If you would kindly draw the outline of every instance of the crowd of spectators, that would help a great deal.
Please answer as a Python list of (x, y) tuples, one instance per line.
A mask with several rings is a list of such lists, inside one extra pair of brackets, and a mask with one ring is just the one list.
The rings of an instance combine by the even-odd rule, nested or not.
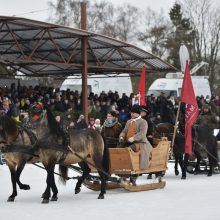
[[(13, 117), (17, 120), (21, 120), (20, 113), (27, 112), (31, 105), (36, 102), (41, 102), (46, 103), (55, 115), (61, 117), (67, 113), (70, 115), (69, 119), (73, 126), (78, 120), (80, 123), (80, 119), (82, 112), (82, 95), (77, 91), (61, 91), (52, 87), (43, 87), (37, 86), (33, 88), (32, 86), (27, 87), (25, 86), (17, 86), (12, 83), (10, 88), (4, 87), (0, 88), (0, 111), (5, 113)], [(102, 92), (101, 95), (90, 93), (88, 98), (89, 126), (96, 126), (100, 127), (103, 124), (108, 112), (115, 111), (118, 115), (119, 122), (124, 125), (129, 118), (129, 113), (132, 106), (132, 101), (135, 95), (133, 94), (123, 94), (121, 98), (117, 92), (108, 91), (108, 93)], [(156, 119), (159, 114), (162, 121), (163, 122), (175, 123), (175, 117), (178, 106), (178, 100), (172, 96), (166, 98), (162, 92), (157, 98), (153, 94), (146, 97), (148, 116)], [(197, 97), (198, 105), (200, 109), (206, 104), (210, 105), (212, 112), (218, 116), (220, 116), (220, 98), (216, 95), (209, 97)], [(96, 120), (96, 125), (95, 124), (95, 119), (100, 119)]]

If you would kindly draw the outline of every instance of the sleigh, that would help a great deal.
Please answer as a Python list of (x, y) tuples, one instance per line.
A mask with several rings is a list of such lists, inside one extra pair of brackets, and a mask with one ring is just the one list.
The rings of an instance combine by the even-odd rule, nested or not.
[[(107, 183), (107, 189), (123, 188), (129, 191), (135, 192), (138, 191), (143, 191), (164, 188), (166, 183), (162, 179), (163, 176), (167, 168), (168, 158), (169, 154), (169, 150), (171, 142), (166, 139), (168, 138), (164, 138), (160, 139), (154, 139), (152, 154), (152, 158), (150, 161), (149, 167), (146, 169), (140, 169), (140, 152), (134, 152), (129, 148), (109, 148), (109, 170), (111, 177)], [(157, 175), (156, 181), (152, 182), (152, 180), (148, 180), (145, 177), (146, 183), (142, 184), (137, 184), (134, 180), (137, 176), (145, 174), (151, 174), (153, 173)], [(100, 190), (100, 183), (97, 179), (91, 180), (93, 179), (86, 179), (83, 184), (88, 188), (94, 190)], [(90, 165), (89, 165), (93, 173), (98, 172)], [(92, 160), (88, 162), (92, 165)]]

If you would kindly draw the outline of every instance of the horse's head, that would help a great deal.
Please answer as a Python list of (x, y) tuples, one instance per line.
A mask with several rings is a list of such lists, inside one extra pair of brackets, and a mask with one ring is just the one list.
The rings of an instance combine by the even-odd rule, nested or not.
[(169, 135), (170, 137), (172, 133), (173, 135), (174, 130), (174, 126), (172, 124), (168, 123), (161, 123), (156, 125), (155, 124), (153, 131), (153, 136), (159, 138), (164, 137), (168, 137), (169, 140)]
[(9, 143), (18, 133), (18, 129), (15, 121), (8, 116), (6, 115), (2, 115), (0, 118), (0, 147), (1, 149), (4, 145)]
[(42, 103), (37, 103), (33, 105), (32, 105), (29, 110), (29, 119), (31, 123), (35, 129), (39, 128), (44, 135), (49, 129), (49, 133), (57, 134), (59, 137), (62, 130), (59, 125), (50, 109), (49, 109), (47, 105), (43, 105)]
[(40, 123), (41, 119), (42, 120), (44, 112), (43, 104), (41, 103), (37, 103), (33, 104), (30, 108), (28, 114), (29, 112), (29, 118), (30, 122), (35, 124)]
[(3, 146), (4, 147), (5, 144), (7, 144), (7, 141), (5, 131), (4, 131), (2, 126), (0, 124), (0, 150)]

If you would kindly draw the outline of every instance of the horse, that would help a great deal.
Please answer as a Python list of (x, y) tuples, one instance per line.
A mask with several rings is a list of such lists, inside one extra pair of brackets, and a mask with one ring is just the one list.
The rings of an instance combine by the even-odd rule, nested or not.
[[(194, 174), (198, 174), (199, 172), (200, 167), (200, 163), (202, 159), (202, 151), (207, 153), (207, 155), (209, 163), (209, 167), (208, 176), (212, 176), (213, 172), (213, 168), (217, 165), (218, 158), (217, 153), (217, 140), (210, 130), (210, 129), (203, 125), (199, 125), (195, 124), (192, 128), (192, 142), (193, 150), (194, 154), (197, 159), (197, 161), (195, 167)], [(182, 173), (182, 179), (186, 179), (186, 174), (188, 161), (190, 156), (189, 154), (185, 154), (184, 150), (185, 148), (185, 137), (181, 133), (177, 133), (175, 137), (173, 149), (173, 152), (175, 160), (175, 175), (179, 175), (178, 166), (178, 162), (180, 166)], [(165, 123), (161, 123), (157, 125), (156, 124), (154, 131), (154, 135), (165, 136), (167, 136), (169, 140), (172, 140), (174, 130), (174, 126), (173, 124)]]
[[(52, 201), (57, 201), (58, 190), (55, 183), (54, 174), (54, 169), (56, 164), (59, 164), (59, 170), (62, 177), (62, 180), (65, 184), (67, 177), (68, 165), (78, 163), (82, 169), (83, 173), (76, 184), (75, 190), (75, 194), (79, 194), (82, 183), (91, 171), (87, 163), (87, 160), (90, 156), (94, 164), (94, 165), (98, 171), (100, 177), (101, 183), (101, 191), (97, 199), (104, 199), (105, 190), (106, 186), (105, 175), (107, 175), (103, 171), (104, 145), (103, 139), (99, 133), (92, 129), (84, 129), (80, 130), (76, 129), (69, 129), (68, 134), (63, 131), (59, 124), (55, 119), (52, 113), (49, 108), (45, 105), (39, 104), (34, 104), (29, 110), (29, 116), (30, 120), (34, 127), (38, 141), (37, 142), (37, 146), (38, 150), (35, 153), (39, 156), (39, 160), (44, 166), (47, 172), (46, 188), (42, 196), (43, 198), (42, 203), (49, 203), (50, 196)], [(50, 188), (53, 193), (51, 198), (50, 192)]]
[(17, 194), (17, 183), (21, 190), (30, 190), (30, 186), (26, 184), (21, 183), (20, 176), (27, 162), (31, 163), (37, 161), (38, 159), (36, 155), (34, 155), (33, 150), (34, 144), (36, 141), (35, 137), (29, 130), (22, 126), (18, 126), (15, 121), (10, 117), (6, 115), (2, 115), (0, 118), (0, 148), (3, 153), (10, 171), (11, 175), (11, 179), (13, 191), (11, 195), (8, 198), (7, 202), (13, 202)]

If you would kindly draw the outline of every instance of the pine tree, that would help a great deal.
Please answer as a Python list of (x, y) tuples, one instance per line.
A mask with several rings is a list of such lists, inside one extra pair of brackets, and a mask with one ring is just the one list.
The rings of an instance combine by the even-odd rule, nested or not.
[(180, 69), (179, 54), (179, 49), (181, 45), (181, 44), (185, 44), (189, 51), (190, 57), (191, 57), (192, 53), (194, 37), (194, 32), (192, 28), (190, 23), (190, 19), (186, 18), (183, 17), (183, 14), (181, 10), (181, 6), (177, 3), (175, 3), (173, 7), (170, 11), (169, 14), (171, 21), (173, 25), (173, 31), (168, 37), (166, 43), (166, 48), (167, 48), (169, 52), (168, 61), (169, 62), (179, 69)]

